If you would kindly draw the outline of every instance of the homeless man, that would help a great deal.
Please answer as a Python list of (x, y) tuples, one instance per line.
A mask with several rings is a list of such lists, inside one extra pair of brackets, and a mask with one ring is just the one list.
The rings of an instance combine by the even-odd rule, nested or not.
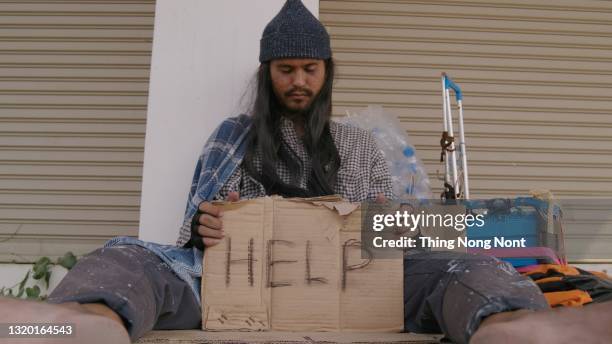
[[(114, 238), (103, 247), (82, 258), (49, 297), (49, 304), (36, 304), (20, 301), (1, 301), (8, 305), (15, 302), (23, 311), (41, 309), (34, 319), (55, 314), (63, 320), (72, 319), (78, 324), (89, 321), (107, 336), (114, 332), (134, 340), (153, 329), (195, 329), (201, 325), (200, 286), (202, 250), (217, 244), (224, 238), (222, 213), (209, 201), (223, 199), (232, 201), (274, 195), (289, 197), (306, 197), (337, 194), (353, 202), (376, 200), (380, 202), (393, 198), (391, 181), (387, 165), (370, 134), (363, 130), (330, 121), (334, 67), (328, 33), (322, 24), (297, 0), (289, 0), (265, 29), (261, 39), (255, 101), (250, 114), (228, 119), (221, 124), (208, 140), (197, 163), (184, 220), (176, 246), (159, 245), (125, 237)], [(503, 333), (506, 324), (541, 312), (504, 312), (516, 310), (541, 310), (549, 307), (537, 286), (508, 266), (492, 258), (447, 252), (414, 254), (406, 258), (404, 272), (410, 282), (405, 285), (405, 330), (416, 332), (442, 332), (455, 343), (467, 343), (474, 334), (486, 339), (492, 333)], [(537, 339), (532, 332), (529, 339)]]

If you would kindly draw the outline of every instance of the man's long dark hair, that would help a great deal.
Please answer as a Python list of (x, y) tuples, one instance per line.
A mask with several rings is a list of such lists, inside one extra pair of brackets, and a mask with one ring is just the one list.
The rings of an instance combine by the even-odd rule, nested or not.
[[(247, 151), (245, 157), (245, 166), (248, 173), (262, 183), (268, 195), (281, 195), (285, 197), (309, 197), (333, 194), (338, 169), (340, 165), (340, 158), (336, 147), (331, 135), (329, 123), (332, 109), (332, 90), (334, 75), (334, 64), (332, 58), (325, 60), (325, 80), (319, 94), (315, 96), (310, 105), (301, 115), (304, 119), (304, 131), (303, 142), (311, 163), (311, 170), (307, 180), (307, 188), (303, 189), (296, 183), (302, 170), (300, 160), (282, 141), (280, 126), (284, 108), (275, 95), (273, 90), (269, 62), (260, 65), (257, 75), (255, 99), (251, 111), (252, 121), (252, 128), (249, 134)], [(282, 181), (277, 172), (278, 162), (285, 163), (292, 177), (289, 184)], [(261, 165), (261, 172), (256, 167), (254, 163), (255, 154), (259, 154)]]

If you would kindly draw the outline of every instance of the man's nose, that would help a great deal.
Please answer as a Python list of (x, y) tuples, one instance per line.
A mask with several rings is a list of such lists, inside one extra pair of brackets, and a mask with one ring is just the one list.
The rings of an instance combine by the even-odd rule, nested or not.
[(293, 82), (293, 85), (297, 87), (303, 87), (305, 84), (305, 75), (303, 71), (299, 70), (297, 71), (296, 71)]

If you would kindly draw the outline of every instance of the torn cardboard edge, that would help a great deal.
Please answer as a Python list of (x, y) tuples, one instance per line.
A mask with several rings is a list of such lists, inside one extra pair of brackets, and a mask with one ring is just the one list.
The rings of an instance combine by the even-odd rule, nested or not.
[[(330, 195), (328, 196), (323, 196), (307, 198), (284, 198), (281, 196), (266, 196), (261, 198), (280, 199), (290, 202), (308, 203), (319, 206), (324, 206), (331, 210), (335, 210), (340, 215), (345, 217), (360, 207), (360, 203), (356, 202), (351, 202), (343, 198), (339, 195)], [(239, 204), (250, 201), (252, 200), (244, 200), (234, 201), (234, 202), (218, 200), (211, 203), (220, 206), (225, 206), (233, 204)]]

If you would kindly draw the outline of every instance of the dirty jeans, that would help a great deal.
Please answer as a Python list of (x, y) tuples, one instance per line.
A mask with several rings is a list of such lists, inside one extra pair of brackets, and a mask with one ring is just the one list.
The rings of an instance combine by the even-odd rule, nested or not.
[[(546, 301), (539, 289), (531, 280), (520, 275), (509, 265), (491, 257), (450, 252), (428, 252), (408, 255), (404, 260), (404, 300), (405, 330), (410, 332), (443, 333), (454, 343), (467, 343), (483, 318), (494, 313), (518, 309), (531, 309), (536, 310), (548, 308)], [(83, 257), (66, 276), (50, 296), (48, 300), (53, 303), (73, 302), (86, 303), (104, 303), (120, 315), (133, 341), (153, 329), (189, 329), (200, 328), (201, 318), (201, 308), (188, 284), (176, 276), (169, 267), (154, 254), (146, 249), (136, 245), (126, 245), (99, 249)]]
[(168, 265), (156, 255), (145, 248), (134, 245), (126, 245), (98, 249), (80, 259), (48, 297), (48, 301), (52, 303), (74, 302), (83, 303), (103, 303), (121, 316), (132, 341), (136, 340), (152, 329), (189, 329), (200, 328), (201, 320), (201, 310), (200, 305), (189, 285), (175, 275)]

